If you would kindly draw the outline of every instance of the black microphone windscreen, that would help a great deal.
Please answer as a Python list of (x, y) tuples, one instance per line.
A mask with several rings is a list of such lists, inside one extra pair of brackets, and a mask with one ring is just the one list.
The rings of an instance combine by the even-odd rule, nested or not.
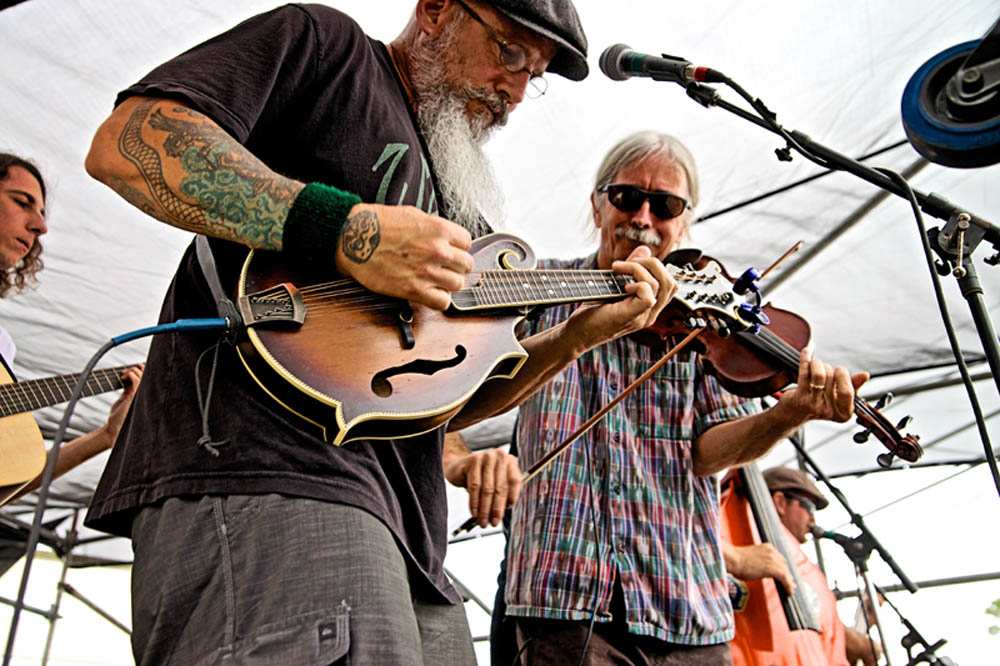
[(623, 44), (616, 44), (605, 49), (600, 58), (599, 63), (600, 70), (609, 78), (618, 81), (626, 80), (630, 76), (621, 68), (621, 56), (626, 52), (631, 50), (630, 46)]

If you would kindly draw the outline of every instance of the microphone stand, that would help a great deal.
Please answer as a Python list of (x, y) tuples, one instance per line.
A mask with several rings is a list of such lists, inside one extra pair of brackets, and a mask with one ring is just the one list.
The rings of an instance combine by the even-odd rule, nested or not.
[[(951, 274), (957, 279), (960, 290), (968, 304), (997, 388), (1000, 394), (1000, 345), (983, 299), (983, 290), (972, 262), (972, 254), (983, 240), (993, 245), (995, 253), (984, 260), (991, 266), (1000, 265), (1000, 228), (934, 193), (928, 194), (912, 189), (902, 177), (875, 169), (812, 140), (808, 135), (795, 130), (787, 130), (778, 123), (775, 114), (731, 79), (723, 76), (723, 81), (750, 103), (759, 116), (722, 99), (715, 88), (701, 83), (674, 81), (685, 88), (687, 95), (706, 108), (716, 106), (783, 138), (787, 145), (774, 151), (780, 161), (791, 161), (793, 146), (805, 157), (829, 169), (848, 172), (890, 193), (910, 201), (922, 229), (923, 221), (918, 217), (921, 210), (931, 216), (946, 222), (943, 229), (934, 228), (926, 231), (925, 251), (929, 262), (931, 251), (937, 253), (940, 259), (934, 262), (934, 269), (941, 275)], [(947, 316), (943, 298), (936, 276), (932, 275), (936, 293), (954, 354), (966, 385), (995, 487), (1000, 494), (1000, 471), (979, 404), (953, 330)]]
[[(985, 260), (991, 267), (1000, 264), (1000, 228), (934, 193), (926, 194), (912, 189), (921, 210), (931, 216), (947, 222), (943, 230), (931, 229), (929, 235), (933, 235), (932, 248), (946, 264), (939, 266), (939, 271), (957, 278), (963, 295), (968, 302), (999, 392), (1000, 388), (1000, 346), (982, 297), (983, 291), (971, 263), (971, 256), (981, 242), (986, 241), (992, 245), (996, 253)], [(766, 130), (785, 138), (783, 131), (809, 153), (823, 159), (827, 168), (848, 172), (888, 192), (909, 200), (909, 190), (884, 173), (814, 141), (807, 135), (795, 130), (781, 130), (774, 119), (775, 115), (757, 100), (758, 110), (772, 119), (771, 123), (721, 98), (716, 89), (703, 84), (691, 82), (684, 85), (689, 97), (706, 107), (720, 107)], [(791, 161), (791, 150), (787, 147), (776, 150), (778, 160)]]
[[(930, 645), (915, 627), (899, 610), (889, 599), (887, 595), (883, 594), (883, 598), (890, 607), (896, 614), (908, 632), (900, 641), (907, 652), (908, 661), (906, 666), (915, 666), (924, 663), (934, 666), (956, 666), (955, 662), (946, 656), (939, 657), (934, 653), (948, 641), (942, 639)], [(911, 653), (916, 645), (922, 646), (922, 651), (915, 656)], [(882, 590), (876, 586), (877, 591), (882, 594)]]
[(917, 585), (910, 579), (887, 550), (866, 525), (862, 516), (852, 509), (843, 493), (822, 470), (802, 445), (797, 435), (793, 434), (788, 438), (796, 448), (801, 460), (805, 462), (816, 477), (821, 480), (849, 515), (851, 523), (858, 527), (861, 532), (859, 536), (842, 543), (838, 542), (854, 566), (856, 575), (860, 599), (866, 624), (870, 630), (871, 624), (867, 610), (870, 606), (872, 610), (886, 664), (891, 665), (885, 637), (875, 601), (874, 587), (868, 576), (867, 561), (873, 551), (877, 551), (884, 562), (889, 566), (900, 581), (912, 594), (918, 590)]

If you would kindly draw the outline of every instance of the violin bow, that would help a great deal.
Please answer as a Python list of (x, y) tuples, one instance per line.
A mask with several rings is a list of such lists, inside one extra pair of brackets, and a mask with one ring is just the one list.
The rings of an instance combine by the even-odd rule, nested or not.
[[(694, 329), (646, 370), (643, 374), (626, 387), (622, 392), (589, 418), (563, 441), (554, 447), (522, 474), (521, 483), (526, 483), (541, 473), (581, 437), (590, 430), (612, 409), (652, 376), (668, 362), (705, 331), (705, 326)], [(800, 240), (776, 260), (761, 275), (761, 279), (776, 268), (790, 256), (799, 250), (803, 244)], [(476, 525), (477, 519), (473, 516), (453, 531), (452, 536), (456, 536)]]

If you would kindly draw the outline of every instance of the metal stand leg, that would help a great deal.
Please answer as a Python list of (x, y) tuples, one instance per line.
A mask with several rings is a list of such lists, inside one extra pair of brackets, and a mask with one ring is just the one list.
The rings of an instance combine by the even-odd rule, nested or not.
[[(891, 666), (891, 662), (883, 628), (878, 613), (874, 588), (867, 574), (867, 567), (864, 561), (854, 561), (855, 567), (858, 589), (865, 591), (859, 596), (866, 625), (870, 630), (869, 607), (874, 620), (886, 666)], [(874, 657), (875, 651), (873, 639), (868, 635), (870, 648)]]

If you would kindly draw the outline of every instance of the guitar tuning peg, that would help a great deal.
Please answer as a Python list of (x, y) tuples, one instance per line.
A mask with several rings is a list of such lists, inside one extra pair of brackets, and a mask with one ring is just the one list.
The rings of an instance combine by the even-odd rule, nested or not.
[(858, 432), (853, 435), (853, 441), (859, 444), (863, 444), (867, 442), (871, 434), (871, 431), (867, 429)]
[(905, 429), (909, 424), (912, 420), (912, 416), (908, 415), (904, 417), (897, 423), (896, 428), (899, 430)]
[(893, 402), (894, 396), (891, 392), (887, 392), (882, 396), (878, 400), (875, 407), (876, 409), (880, 410), (888, 406)]
[(699, 328), (698, 321), (695, 317), (690, 317), (685, 320), (685, 324), (688, 328), (693, 329)]
[(879, 466), (884, 469), (888, 469), (892, 466), (895, 456), (890, 452), (886, 452), (888, 453), (883, 453), (877, 456), (876, 460)]

